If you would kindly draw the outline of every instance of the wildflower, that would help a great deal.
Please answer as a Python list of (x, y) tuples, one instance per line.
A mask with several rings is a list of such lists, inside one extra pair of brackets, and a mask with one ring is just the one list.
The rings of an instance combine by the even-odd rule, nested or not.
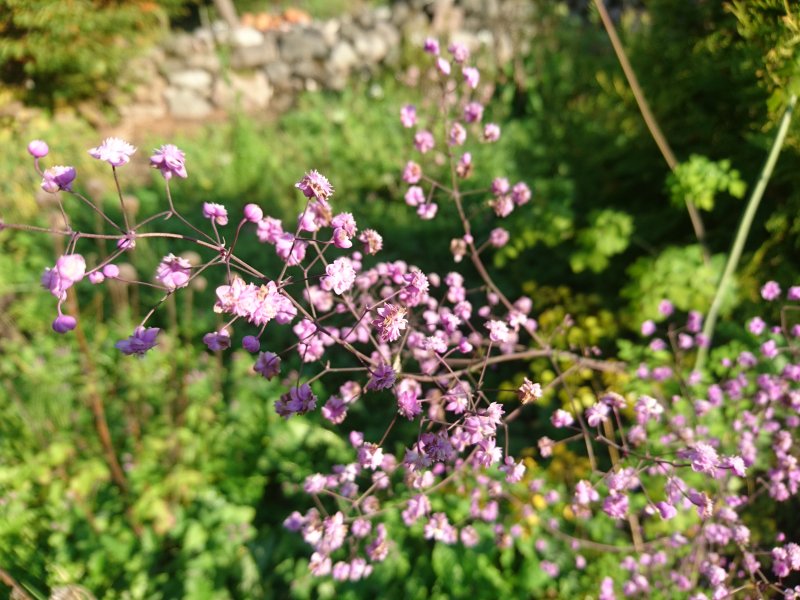
[(463, 115), (464, 119), (467, 123), (475, 123), (481, 121), (483, 114), (484, 108), (482, 104), (474, 101), (469, 103), (465, 106)]
[(463, 43), (453, 42), (448, 48), (448, 50), (453, 57), (454, 61), (459, 64), (462, 64), (468, 60), (470, 55), (469, 50)]
[(458, 176), (462, 178), (466, 178), (470, 176), (473, 170), (472, 157), (471, 153), (465, 152), (460, 157), (456, 167), (456, 172)]
[(438, 57), (436, 61), (436, 66), (440, 73), (446, 76), (449, 76), (451, 72), (451, 66), (449, 62), (442, 57)]
[(486, 328), (489, 329), (489, 337), (492, 342), (499, 343), (504, 343), (508, 341), (509, 331), (507, 326), (504, 322), (496, 320), (491, 320), (486, 323)]
[(151, 167), (159, 169), (164, 179), (168, 181), (175, 175), (181, 178), (187, 178), (187, 173), (185, 165), (185, 153), (173, 144), (166, 144), (155, 150), (153, 155), (149, 158)]
[(325, 201), (333, 194), (334, 190), (327, 178), (314, 169), (306, 173), (302, 179), (294, 185), (301, 190), (305, 197)]
[(352, 264), (351, 260), (345, 257), (340, 257), (326, 267), (326, 272), (327, 276), (323, 278), (323, 286), (333, 290), (335, 293), (340, 295), (349, 290), (355, 281), (356, 274)]
[(127, 339), (116, 342), (115, 347), (127, 355), (133, 355), (142, 356), (156, 345), (156, 338), (160, 330), (159, 328), (147, 328), (140, 326), (135, 329), (133, 334)]
[(395, 382), (396, 375), (393, 369), (389, 365), (381, 364), (371, 373), (371, 377), (366, 386), (366, 390), (372, 391), (376, 391), (389, 388), (393, 386)]
[(420, 166), (416, 163), (412, 161), (408, 161), (406, 165), (403, 172), (402, 177), (403, 181), (410, 184), (414, 184), (419, 182), (422, 176), (422, 170)]
[(521, 206), (530, 201), (532, 195), (529, 187), (523, 182), (518, 182), (512, 187), (511, 196), (513, 201), (516, 206)]
[(105, 139), (100, 146), (90, 149), (88, 152), (93, 158), (107, 162), (114, 167), (119, 167), (128, 163), (132, 154), (136, 152), (136, 148), (127, 142), (119, 138), (114, 137), (110, 137)]
[(434, 38), (427, 38), (424, 42), (423, 47), (424, 51), (435, 56), (440, 54), (440, 48), (438, 40)]
[(489, 242), (493, 247), (497, 248), (501, 248), (507, 244), (510, 238), (508, 231), (499, 227), (492, 230), (489, 238)]
[(483, 141), (491, 143), (498, 141), (500, 137), (501, 130), (499, 125), (495, 123), (488, 123), (484, 126), (483, 135)]
[(408, 189), (405, 195), (405, 201), (407, 205), (414, 207), (418, 206), (425, 202), (425, 196), (424, 192), (422, 188), (416, 185), (411, 185)]
[(605, 500), (603, 504), (603, 510), (611, 517), (615, 519), (622, 519), (626, 517), (629, 505), (628, 496), (624, 494), (612, 493)]
[(715, 448), (704, 442), (697, 442), (694, 447), (690, 450), (689, 457), (691, 461), (692, 470), (696, 472), (701, 472), (710, 474), (714, 474), (719, 464), (719, 458)]
[(70, 166), (53, 166), (44, 171), (41, 187), (45, 191), (51, 193), (55, 193), (61, 190), (72, 191), (71, 186), (76, 177), (76, 171), (74, 167)]
[(271, 379), (280, 373), (281, 358), (272, 352), (260, 352), (256, 361), (253, 367), (254, 371), (258, 373), (268, 380)]
[(413, 128), (417, 121), (416, 106), (409, 104), (402, 107), (400, 113), (400, 118), (402, 125), (406, 128)]
[(462, 76), (468, 87), (472, 89), (476, 89), (478, 85), (480, 78), (480, 74), (477, 68), (471, 67), (464, 67), (462, 70)]
[(30, 154), (36, 159), (45, 157), (49, 152), (49, 148), (46, 142), (39, 140), (33, 140), (28, 144), (27, 149)]
[(418, 206), (417, 211), (418, 216), (423, 220), (430, 220), (434, 218), (437, 213), (438, 209), (438, 204), (431, 202), (429, 203), (424, 203)]
[(379, 338), (385, 342), (392, 342), (399, 339), (402, 330), (406, 330), (407, 322), (405, 317), (406, 313), (406, 309), (398, 305), (387, 303), (385, 305), (377, 309), (380, 318), (373, 320), (372, 325), (378, 330)]
[(426, 130), (422, 130), (415, 134), (414, 143), (415, 147), (420, 153), (424, 154), (433, 149), (435, 144), (434, 137), (432, 133)]
[(605, 403), (599, 402), (586, 409), (586, 416), (587, 422), (590, 427), (596, 427), (607, 420), (610, 410), (609, 406)]
[(367, 254), (374, 255), (378, 253), (382, 248), (383, 239), (374, 229), (364, 229), (358, 239), (364, 244), (364, 250)]
[(245, 206), (243, 211), (244, 217), (248, 222), (259, 224), (263, 218), (263, 210), (258, 205), (253, 203), (250, 203)]
[(451, 126), (448, 137), (448, 144), (452, 146), (460, 146), (464, 144), (466, 140), (467, 133), (465, 128), (460, 123), (456, 122)]
[(282, 395), (280, 399), (276, 401), (276, 411), (281, 417), (288, 418), (295, 414), (304, 414), (316, 408), (317, 397), (313, 393), (307, 383), (300, 386), (292, 388), (289, 393)]
[(307, 242), (298, 239), (292, 234), (287, 232), (278, 236), (275, 243), (276, 251), (279, 257), (291, 266), (299, 265), (305, 257), (307, 246)]
[(528, 379), (524, 377), (523, 382), (517, 390), (518, 398), (522, 404), (526, 404), (531, 403), (541, 398), (543, 394), (541, 384), (532, 382)]
[(220, 351), (228, 349), (231, 344), (230, 334), (224, 328), (222, 330), (204, 335), (203, 340), (204, 344), (212, 351)]
[(551, 417), (551, 422), (555, 428), (562, 428), (571, 426), (574, 422), (574, 417), (568, 412), (562, 409), (557, 409)]
[(787, 293), (787, 300), (791, 301), (795, 301), (800, 300), (800, 286), (791, 286)]
[(157, 269), (155, 278), (163, 284), (170, 291), (187, 286), (190, 278), (191, 270), (191, 264), (186, 259), (170, 254), (163, 258)]
[(674, 307), (672, 303), (668, 300), (664, 299), (659, 303), (658, 310), (661, 315), (665, 317), (669, 317), (674, 311)]
[(773, 281), (769, 281), (762, 286), (761, 290), (761, 294), (762, 298), (768, 301), (772, 301), (778, 298), (781, 294), (781, 290), (780, 286), (777, 282)]
[(260, 343), (257, 337), (251, 335), (247, 335), (242, 340), (242, 345), (245, 350), (251, 353), (259, 352), (260, 348)]
[(77, 326), (77, 321), (74, 317), (67, 315), (59, 314), (53, 322), (52, 325), (52, 329), (56, 332), (62, 334), (72, 330)]
[(223, 226), (228, 224), (228, 213), (224, 206), (216, 203), (211, 203), (205, 202), (203, 205), (203, 216), (211, 220), (218, 225)]

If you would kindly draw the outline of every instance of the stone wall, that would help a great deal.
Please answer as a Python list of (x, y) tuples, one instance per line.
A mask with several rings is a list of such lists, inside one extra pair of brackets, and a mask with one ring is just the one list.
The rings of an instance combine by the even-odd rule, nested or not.
[(126, 76), (128, 93), (118, 95), (117, 105), (124, 119), (133, 121), (160, 119), (201, 120), (239, 110), (252, 114), (277, 112), (288, 108), (301, 90), (341, 90), (353, 74), (370, 73), (399, 62), (404, 46), (420, 47), (426, 36), (434, 35), (444, 42), (456, 40), (467, 44), (474, 52), (487, 47), (497, 62), (506, 62), (529, 41), (526, 25), (531, 3), (525, 0), (405, 0), (325, 21), (288, 25), (276, 30), (262, 31), (249, 27), (230, 29), (221, 22), (190, 33), (175, 33), (159, 47), (131, 63)]

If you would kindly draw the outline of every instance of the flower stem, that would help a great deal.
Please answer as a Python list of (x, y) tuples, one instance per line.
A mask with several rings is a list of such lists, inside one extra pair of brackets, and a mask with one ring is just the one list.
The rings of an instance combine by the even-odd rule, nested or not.
[(706, 341), (699, 349), (695, 365), (695, 371), (702, 371), (708, 356), (708, 350), (713, 337), (715, 327), (722, 301), (737, 267), (740, 257), (757, 209), (775, 166), (788, 131), (797, 98), (797, 94), (792, 94), (784, 113), (771, 149), (751, 195), (738, 230), (722, 276), (702, 331)]

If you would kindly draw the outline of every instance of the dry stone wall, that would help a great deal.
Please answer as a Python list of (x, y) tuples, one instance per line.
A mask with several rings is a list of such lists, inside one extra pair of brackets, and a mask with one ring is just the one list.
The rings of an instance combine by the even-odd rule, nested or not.
[(123, 117), (133, 120), (162, 119), (200, 120), (238, 110), (253, 114), (282, 111), (290, 105), (302, 90), (341, 90), (354, 74), (371, 72), (398, 64), (404, 46), (421, 46), (425, 36), (436, 35), (443, 41), (459, 40), (475, 51), (487, 47), (498, 62), (506, 62), (529, 41), (530, 33), (526, 31), (531, 3), (525, 0), (405, 0), (325, 21), (288, 25), (279, 30), (260, 31), (249, 27), (231, 29), (220, 22), (190, 33), (176, 32), (159, 47), (131, 63), (126, 77), (128, 93), (120, 96), (118, 107)]

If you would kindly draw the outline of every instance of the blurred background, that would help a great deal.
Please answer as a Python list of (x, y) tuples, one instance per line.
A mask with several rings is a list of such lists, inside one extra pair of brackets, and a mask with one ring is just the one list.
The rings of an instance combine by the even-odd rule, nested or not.
[[(530, 294), (542, 330), (554, 329), (569, 313), (576, 325), (563, 343), (633, 359), (630, 343), (642, 320), (656, 317), (659, 300), (669, 298), (680, 311), (708, 310), (747, 197), (758, 176), (789, 95), (798, 84), (797, 21), (782, 0), (714, 2), (699, 0), (610, 0), (607, 6), (647, 99), (679, 163), (670, 169), (650, 135), (592, 2), (544, 0), (319, 0), (267, 2), (263, 0), (0, 0), (0, 219), (48, 227), (60, 218), (52, 196), (42, 193), (26, 145), (41, 138), (51, 146), (45, 164), (75, 164), (78, 188), (113, 215), (120, 216), (115, 187), (107, 169), (85, 152), (113, 134), (140, 148), (120, 174), (130, 212), (143, 218), (166, 207), (162, 180), (146, 166), (150, 149), (173, 142), (186, 152), (189, 177), (170, 186), (176, 206), (200, 226), (202, 202), (223, 203), (234, 216), (253, 201), (278, 218), (293, 219), (302, 206), (293, 185), (310, 168), (326, 174), (336, 189), (335, 210), (353, 212), (361, 228), (372, 227), (384, 234), (383, 260), (399, 258), (441, 274), (453, 268), (448, 241), (459, 232), (446, 206), (434, 221), (421, 222), (403, 200), (402, 167), (410, 156), (411, 134), (399, 124), (399, 109), (408, 102), (429, 109), (432, 97), (420, 44), (428, 36), (467, 43), (482, 74), (478, 97), (487, 102), (486, 120), (501, 124), (501, 142), (473, 149), (476, 191), (499, 175), (530, 184), (534, 201), (505, 220), (513, 241), (491, 258), (496, 279), (509, 297)], [(140, 360), (125, 360), (113, 350), (158, 299), (156, 293), (118, 283), (102, 290), (83, 285), (68, 301), (82, 323), (74, 335), (52, 335), (53, 298), (38, 286), (41, 273), (64, 250), (62, 238), (7, 230), (0, 234), (0, 597), (31, 598), (329, 598), (578, 597), (619, 566), (616, 557), (599, 555), (586, 569), (564, 568), (556, 580), (542, 573), (530, 541), (502, 551), (485, 541), (474, 551), (432, 545), (397, 522), (391, 534), (398, 544), (385, 565), (365, 582), (337, 584), (308, 575), (306, 544), (280, 526), (289, 512), (308, 508), (300, 486), (306, 475), (352, 459), (336, 427), (313, 415), (282, 422), (271, 405), (283, 387), (253, 376), (249, 357), (237, 352), (212, 356), (199, 340), (219, 322), (210, 310), (217, 281), (203, 279), (163, 305), (152, 325), (165, 328), (159, 349)], [(800, 226), (799, 134), (794, 126), (763, 200), (723, 313), (732, 320), (751, 309), (764, 280), (798, 283)], [(142, 244), (119, 265), (131, 277), (149, 281), (162, 255), (194, 250), (158, 242)], [(513, 443), (523, 455), (550, 426), (533, 407), (518, 424)], [(587, 468), (567, 450), (535, 475), (557, 480)], [(268, 272), (279, 264), (254, 238), (239, 242), (241, 255)], [(393, 413), (388, 403), (384, 420), (356, 408), (346, 427), (381, 432)], [(544, 383), (555, 377), (546, 362), (535, 362), (495, 376), (512, 382), (532, 373)], [(101, 228), (94, 215), (66, 202), (77, 229)], [(699, 244), (686, 209), (687, 200), (699, 209), (705, 228), (704, 246)], [(94, 261), (110, 250), (103, 242), (82, 247)], [(594, 392), (578, 373), (574, 383), (578, 396)], [(478, 219), (477, 234), (485, 237), (496, 221)], [(288, 346), (289, 332), (277, 330), (270, 343)], [(718, 335), (730, 342), (734, 331), (722, 323)], [(553, 393), (549, 409), (566, 399)], [(108, 422), (106, 443), (98, 422)]]

